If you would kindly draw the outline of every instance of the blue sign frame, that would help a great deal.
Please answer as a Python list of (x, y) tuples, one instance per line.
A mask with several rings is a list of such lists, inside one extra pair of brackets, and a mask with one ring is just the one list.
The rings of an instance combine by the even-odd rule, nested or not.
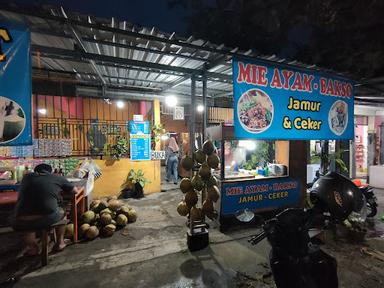
[(354, 125), (353, 121), (354, 109), (354, 83), (344, 78), (324, 73), (258, 60), (249, 60), (245, 58), (233, 58), (234, 119), (235, 129), (235, 137), (242, 139), (274, 139), (301, 140), (320, 139), (329, 140), (354, 139)]
[(30, 32), (24, 25), (6, 22), (0, 25), (0, 70), (2, 71), (0, 75), (0, 145), (4, 146), (27, 145), (32, 145), (32, 113), (31, 109), (32, 101), (31, 76), (30, 41)]
[(247, 209), (251, 210), (270, 209), (295, 206), (299, 205), (301, 195), (300, 182), (294, 178), (288, 177), (283, 177), (279, 178), (275, 178), (236, 181), (232, 182), (221, 182), (221, 210), (220, 214), (225, 216), (234, 215), (238, 212)]
[(130, 156), (132, 161), (146, 161), (151, 160), (151, 149), (150, 151), (151, 145), (150, 130), (149, 128), (150, 126), (148, 121), (129, 121), (130, 139)]

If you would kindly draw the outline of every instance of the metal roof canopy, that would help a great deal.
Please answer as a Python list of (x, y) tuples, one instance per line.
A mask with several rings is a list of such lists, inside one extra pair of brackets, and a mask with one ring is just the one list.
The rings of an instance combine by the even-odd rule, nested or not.
[[(223, 45), (216, 45), (200, 39), (178, 37), (174, 33), (170, 34), (159, 31), (154, 27), (150, 28), (140, 27), (124, 21), (93, 17), (65, 11), (62, 7), (47, 7), (37, 10), (16, 8), (10, 6), (0, 9), (0, 16), (10, 20), (22, 21), (29, 25), (31, 32), (31, 46), (34, 74), (48, 78), (67, 74), (76, 77), (79, 88), (76, 94), (91, 96), (148, 99), (161, 98), (168, 94), (177, 94), (181, 103), (191, 103), (191, 83), (196, 82), (196, 95), (200, 98), (205, 83), (208, 97), (232, 97), (232, 67), (231, 60), (233, 56), (245, 56), (302, 68), (339, 74), (333, 71), (302, 63), (278, 58), (274, 55), (265, 57), (251, 50), (241, 52), (238, 48), (228, 48)], [(384, 103), (384, 78), (358, 81), (356, 87), (356, 100), (359, 104), (376, 103)]]

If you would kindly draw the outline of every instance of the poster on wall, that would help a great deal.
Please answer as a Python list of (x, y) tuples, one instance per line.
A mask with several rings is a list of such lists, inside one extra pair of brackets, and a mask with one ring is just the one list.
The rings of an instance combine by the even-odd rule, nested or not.
[(31, 101), (32, 97), (31, 86), (31, 71), (30, 48), (30, 33), (27, 28), (18, 24), (3, 22), (0, 25), (0, 145), (4, 146), (23, 145), (32, 145), (31, 112)]
[(151, 160), (151, 155), (150, 146), (151, 142), (149, 121), (130, 121), (130, 156), (132, 161), (138, 161)]
[(314, 139), (327, 140), (353, 139), (354, 131), (353, 117), (354, 113), (354, 86), (353, 81), (325, 73), (293, 67), (276, 63), (265, 62), (261, 60), (248, 60), (241, 58), (233, 58), (233, 78), (235, 137), (242, 138), (304, 140)]

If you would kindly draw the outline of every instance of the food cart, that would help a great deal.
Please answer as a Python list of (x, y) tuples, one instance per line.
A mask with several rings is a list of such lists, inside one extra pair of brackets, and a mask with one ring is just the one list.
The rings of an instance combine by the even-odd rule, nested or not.
[[(221, 187), (220, 216), (221, 229), (224, 230), (231, 218), (246, 209), (258, 212), (300, 205), (301, 201), (305, 195), (305, 190), (301, 181), (297, 178), (290, 175), (290, 162), (295, 162), (297, 163), (298, 159), (290, 159), (290, 142), (282, 140), (270, 141), (251, 139), (239, 139), (234, 136), (234, 125), (222, 125), (207, 128), (207, 135), (216, 145), (221, 161), (221, 165), (214, 173), (216, 177), (220, 179)], [(305, 167), (305, 159), (301, 159), (303, 165)]]

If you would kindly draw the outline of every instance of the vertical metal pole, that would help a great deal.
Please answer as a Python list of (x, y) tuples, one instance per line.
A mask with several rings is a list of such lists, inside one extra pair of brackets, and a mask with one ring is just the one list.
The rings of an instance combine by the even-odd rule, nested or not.
[(196, 112), (196, 80), (194, 75), (192, 75), (191, 80), (191, 106), (190, 113), (191, 111), (190, 120), (190, 152), (192, 159), (193, 157), (193, 153), (195, 149), (195, 140)]
[(204, 72), (202, 83), (203, 85), (203, 108), (204, 106), (203, 115), (203, 126), (202, 133), (203, 143), (206, 139), (206, 136), (207, 120), (208, 109), (207, 104), (207, 78)]
[[(190, 121), (190, 154), (192, 158), (193, 159), (194, 159), (195, 141), (195, 134), (196, 110), (196, 80), (194, 75), (192, 75), (191, 78), (191, 107), (190, 112), (191, 110)], [(194, 228), (194, 224), (193, 221), (190, 216), (189, 221), (190, 219), (190, 225), (189, 230), (190, 228), (190, 234), (192, 235), (194, 231), (193, 226)], [(194, 172), (195, 171), (192, 171), (192, 177)]]

